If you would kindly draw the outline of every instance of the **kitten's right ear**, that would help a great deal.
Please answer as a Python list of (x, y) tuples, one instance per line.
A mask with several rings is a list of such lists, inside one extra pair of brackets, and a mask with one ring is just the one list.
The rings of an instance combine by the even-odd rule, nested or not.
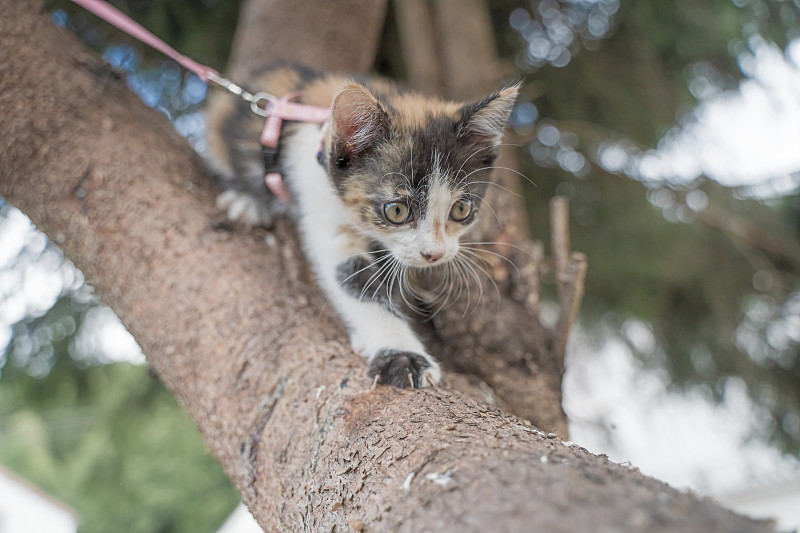
[(496, 145), (500, 143), (520, 88), (521, 84), (512, 84), (482, 100), (473, 104), (465, 106), (462, 111), (462, 117), (457, 126), (457, 130), (460, 137), (467, 137), (479, 141), (491, 143)]
[(371, 148), (376, 142), (385, 137), (388, 131), (388, 115), (374, 96), (364, 87), (356, 83), (349, 83), (341, 88), (333, 100), (331, 114), (331, 137), (336, 159), (347, 161)]

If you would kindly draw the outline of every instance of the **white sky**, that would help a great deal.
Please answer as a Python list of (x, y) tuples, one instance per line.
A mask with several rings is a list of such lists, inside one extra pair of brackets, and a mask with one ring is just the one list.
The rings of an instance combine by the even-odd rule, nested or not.
[[(611, 330), (599, 345), (579, 327), (574, 330), (566, 363), (567, 369), (563, 384), (565, 410), (570, 418), (570, 439), (596, 453), (604, 453), (617, 463), (629, 462), (644, 472), (680, 488), (691, 488), (704, 494), (725, 495), (772, 482), (777, 478), (800, 475), (800, 461), (784, 456), (759, 438), (758, 431), (771, 415), (750, 400), (744, 383), (737, 378), (728, 378), (725, 385), (725, 400), (718, 405), (699, 389), (691, 389), (684, 393), (670, 390), (670, 381), (663, 370), (648, 369), (635, 357), (627, 343)], [(633, 330), (638, 348), (655, 349), (655, 340), (648, 326), (642, 322), (628, 321), (624, 328)]]
[(740, 57), (740, 66), (746, 78), (740, 83), (738, 92), (711, 95), (701, 102), (691, 117), (668, 132), (657, 148), (643, 153), (625, 144), (607, 144), (600, 149), (598, 160), (608, 171), (622, 171), (642, 181), (678, 185), (688, 185), (701, 176), (705, 176), (725, 186), (734, 187), (757, 186), (769, 183), (769, 189), (762, 188), (760, 196), (775, 196), (796, 191), (800, 182), (800, 40), (791, 41), (785, 52), (755, 36), (750, 43), (752, 53)]

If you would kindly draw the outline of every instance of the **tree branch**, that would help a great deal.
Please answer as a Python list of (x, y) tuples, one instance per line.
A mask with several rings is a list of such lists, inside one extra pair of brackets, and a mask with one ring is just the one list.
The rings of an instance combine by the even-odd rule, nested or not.
[[(0, 0), (0, 107), (6, 132), (0, 138), (0, 192), (58, 241), (137, 339), (156, 371), (184, 405), (261, 525), (268, 531), (344, 531), (361, 528), (374, 531), (459, 531), (549, 529), (572, 531), (770, 531), (772, 526), (744, 519), (583, 450), (549, 438), (516, 419), (444, 389), (423, 390), (371, 389), (361, 361), (347, 346), (345, 332), (309, 279), (289, 226), (281, 222), (275, 234), (281, 246), (269, 249), (259, 234), (215, 231), (214, 191), (195, 156), (160, 114), (144, 108), (112, 73), (82, 51), (72, 37), (55, 29), (31, 2)], [(49, 85), (60, 88), (57, 97), (34, 89)]]
[(555, 351), (563, 356), (565, 352), (568, 337), (578, 313), (584, 290), (584, 283), (588, 265), (586, 257), (583, 253), (570, 251), (569, 223), (569, 204), (566, 198), (560, 197), (554, 197), (550, 202), (550, 213), (551, 239), (555, 268), (555, 275), (559, 298), (559, 316), (553, 332), (554, 338)]
[(710, 205), (695, 214), (698, 221), (710, 227), (720, 230), (731, 238), (739, 239), (753, 248), (762, 250), (769, 255), (793, 265), (800, 266), (800, 246), (797, 242), (777, 234), (758, 227), (752, 222), (744, 218), (738, 217), (714, 205)]
[(416, 88), (427, 94), (436, 94), (441, 93), (444, 85), (443, 75), (440, 64), (438, 47), (436, 42), (438, 33), (435, 28), (432, 7), (428, 0), (396, 0), (391, 3), (397, 22), (403, 58), (408, 71), (409, 82)]

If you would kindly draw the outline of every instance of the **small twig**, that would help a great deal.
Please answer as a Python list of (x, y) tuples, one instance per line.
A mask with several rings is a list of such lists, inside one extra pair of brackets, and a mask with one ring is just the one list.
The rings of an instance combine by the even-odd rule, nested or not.
[(556, 352), (563, 357), (569, 333), (577, 316), (584, 290), (585, 278), (588, 265), (585, 254), (578, 252), (570, 252), (569, 223), (569, 206), (567, 198), (556, 196), (550, 202), (550, 218), (552, 251), (554, 259), (555, 278), (559, 297), (559, 316), (554, 331), (554, 340)]
[(550, 226), (552, 250), (555, 266), (556, 283), (560, 286), (565, 281), (564, 277), (566, 274), (569, 257), (570, 247), (569, 224), (569, 204), (567, 199), (560, 196), (553, 197), (549, 203), (550, 221)]
[(585, 254), (581, 252), (572, 252), (566, 272), (567, 282), (559, 286), (560, 309), (559, 318), (555, 329), (557, 346), (563, 358), (569, 334), (577, 317), (584, 291), (586, 274), (588, 267), (588, 262)]
[(800, 263), (800, 247), (793, 241), (774, 232), (766, 231), (747, 219), (741, 218), (718, 207), (711, 205), (697, 213), (697, 221), (720, 230), (730, 238), (736, 238), (746, 243), (751, 247), (762, 250), (766, 253), (779, 259), (796, 265)]
[(523, 243), (525, 251), (529, 253), (532, 259), (525, 264), (524, 276), (528, 286), (528, 291), (525, 300), (525, 306), (533, 315), (538, 317), (540, 309), (541, 295), (541, 280), (545, 270), (544, 261), (544, 248), (542, 243), (538, 241), (533, 242), (525, 241)]

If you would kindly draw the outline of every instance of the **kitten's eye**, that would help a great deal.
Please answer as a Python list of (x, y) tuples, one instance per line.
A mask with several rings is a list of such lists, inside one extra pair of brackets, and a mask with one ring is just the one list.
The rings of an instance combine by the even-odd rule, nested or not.
[(472, 203), (468, 200), (460, 200), (454, 203), (451, 209), (450, 214), (450, 218), (456, 222), (460, 222), (464, 220), (469, 216), (472, 211)]
[(410, 211), (407, 205), (401, 202), (390, 202), (385, 204), (384, 205), (384, 214), (386, 218), (390, 223), (398, 225), (407, 222), (410, 217)]

